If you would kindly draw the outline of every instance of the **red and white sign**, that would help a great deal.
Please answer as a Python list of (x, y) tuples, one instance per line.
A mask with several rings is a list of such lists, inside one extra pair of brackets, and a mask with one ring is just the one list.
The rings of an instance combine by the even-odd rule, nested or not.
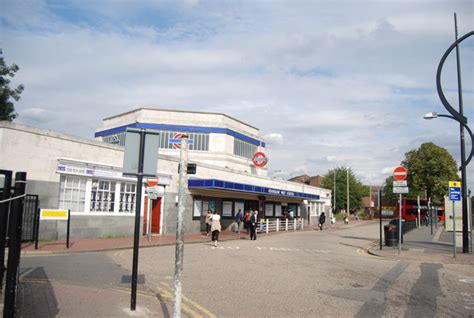
[(157, 186), (159, 182), (159, 178), (157, 177), (158, 178), (147, 179), (146, 184), (148, 187), (152, 187)]
[[(178, 133), (174, 135), (173, 139), (180, 139), (185, 136), (187, 136), (187, 134), (183, 133)], [(180, 149), (181, 147), (181, 143), (177, 143), (175, 142), (172, 144), (174, 149)]]
[(408, 172), (408, 171), (405, 167), (399, 166), (395, 168), (393, 172), (393, 177), (395, 181), (401, 181), (406, 180)]
[(268, 161), (268, 160), (266, 156), (263, 152), (257, 152), (253, 155), (252, 159), (252, 163), (253, 162), (255, 166), (260, 167), (262, 167), (266, 165)]

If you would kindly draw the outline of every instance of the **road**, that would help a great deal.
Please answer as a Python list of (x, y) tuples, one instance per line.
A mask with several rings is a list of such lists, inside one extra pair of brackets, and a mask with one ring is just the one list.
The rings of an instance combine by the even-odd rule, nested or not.
[[(260, 237), (255, 241), (245, 239), (221, 242), (216, 249), (209, 243), (186, 244), (184, 250), (183, 281), (183, 313), (188, 316), (199, 317), (431, 317), (469, 317), (474, 315), (474, 270), (473, 266), (377, 258), (367, 254), (364, 250), (378, 238), (378, 224), (374, 222), (359, 222), (350, 227), (334, 230), (295, 232)], [(82, 285), (123, 286), (123, 276), (131, 270), (132, 250), (122, 250), (113, 252), (93, 253), (48, 257), (28, 257), (22, 260), (22, 266), (29, 269), (30, 278), (35, 268), (41, 267), (44, 275), (53, 281), (69, 281)], [(141, 289), (152, 291), (164, 302), (168, 302), (173, 293), (175, 252), (174, 246), (164, 246), (140, 249), (139, 271), (144, 283), (139, 285)], [(69, 278), (72, 269), (77, 272)]]

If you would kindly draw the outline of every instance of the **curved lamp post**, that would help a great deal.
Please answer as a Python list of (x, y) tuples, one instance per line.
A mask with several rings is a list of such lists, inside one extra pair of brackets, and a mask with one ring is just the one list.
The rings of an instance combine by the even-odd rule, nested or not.
[[(474, 154), (474, 138), (473, 134), (471, 130), (467, 124), (463, 123), (461, 123), (471, 137), (471, 151), (468, 157), (465, 161), (464, 166), (467, 167), (467, 166), (471, 160)], [(424, 118), (428, 120), (435, 119), (439, 117), (444, 117), (452, 119), (456, 121), (458, 120), (453, 116), (443, 114), (439, 114), (435, 112), (430, 112), (425, 115)], [(461, 171), (462, 167), (460, 167)]]
[[(474, 31), (469, 32), (458, 39), (457, 34), (457, 25), (456, 14), (454, 14), (455, 22), (455, 31), (456, 39), (452, 45), (447, 50), (441, 59), (437, 69), (436, 80), (437, 89), (440, 100), (446, 109), (452, 116), (442, 116), (444, 117), (453, 118), (460, 123), (460, 137), (461, 159), (461, 168), (462, 214), (462, 239), (463, 253), (469, 253), (468, 225), (467, 196), (466, 166), (465, 157), (464, 134), (464, 128), (467, 127), (467, 118), (463, 115), (462, 90), (460, 70), (459, 51), (459, 44), (474, 34)], [(457, 68), (458, 78), (459, 111), (456, 111), (448, 102), (443, 92), (441, 84), (441, 74), (443, 66), (447, 58), (453, 49), (456, 49)]]

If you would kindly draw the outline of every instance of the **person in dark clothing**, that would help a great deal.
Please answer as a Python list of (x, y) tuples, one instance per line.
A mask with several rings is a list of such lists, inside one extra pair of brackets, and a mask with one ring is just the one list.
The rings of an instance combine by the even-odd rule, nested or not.
[(324, 212), (320, 215), (319, 220), (319, 227), (322, 232), (323, 229), (323, 224), (324, 224), (326, 219), (325, 214)]
[(248, 225), (250, 229), (250, 240), (256, 240), (256, 235), (257, 217), (257, 211), (256, 211), (250, 216), (250, 220), (248, 224)]

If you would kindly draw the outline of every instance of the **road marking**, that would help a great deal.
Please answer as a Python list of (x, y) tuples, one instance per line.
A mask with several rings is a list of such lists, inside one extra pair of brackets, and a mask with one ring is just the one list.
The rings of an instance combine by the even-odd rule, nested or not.
[(367, 247), (363, 248), (358, 248), (355, 252), (361, 255), (369, 255), (373, 256), (367, 251), (370, 249), (378, 245), (380, 241), (378, 240), (371, 242)]
[[(203, 317), (216, 318), (217, 316), (201, 305), (194, 301), (184, 295), (182, 295), (183, 300), (187, 303), (186, 305), (183, 301), (182, 305), (182, 309), (185, 311), (189, 310), (188, 314), (192, 317)], [(163, 282), (159, 284), (165, 287), (161, 289), (166, 291), (171, 295), (171, 299), (174, 299), (173, 298), (172, 294), (174, 293), (174, 289), (172, 288), (167, 284)], [(204, 316), (194, 310), (189, 307), (192, 307), (191, 306), (200, 311)]]
[(460, 278), (459, 281), (465, 283), (474, 283), (474, 277), (462, 277), (464, 278)]

